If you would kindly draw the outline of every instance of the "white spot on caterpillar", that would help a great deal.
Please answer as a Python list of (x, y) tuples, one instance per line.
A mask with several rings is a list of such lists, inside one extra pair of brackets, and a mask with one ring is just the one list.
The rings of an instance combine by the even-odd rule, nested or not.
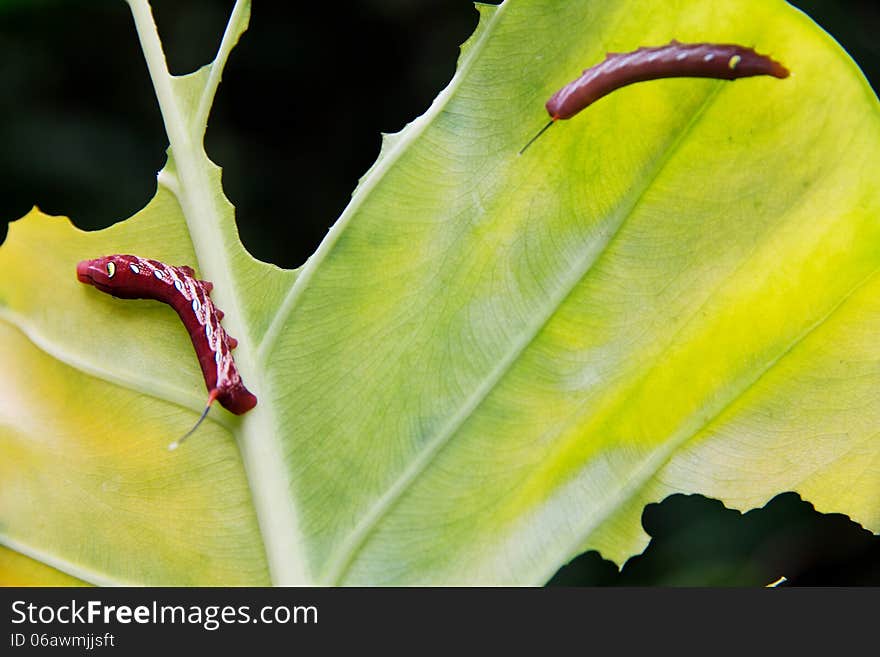
[(631, 55), (616, 55), (613, 59), (609, 60), (608, 65), (609, 63), (608, 70), (615, 70), (619, 68), (622, 68), (628, 65), (631, 58)]
[(116, 267), (115, 263), (111, 261), (107, 263), (106, 268), (109, 279), (114, 277), (116, 271)]
[(209, 320), (205, 325), (205, 329), (206, 337), (210, 345), (212, 337), (212, 328)]
[(647, 61), (649, 62), (653, 62), (657, 60), (660, 56), (659, 52), (654, 52), (647, 57)]
[(131, 265), (130, 263), (130, 269), (134, 274), (138, 274), (140, 273), (140, 269), (139, 268), (136, 264), (132, 263)]
[(681, 52), (676, 56), (676, 60), (678, 61), (682, 61), (687, 58), (687, 53), (685, 52)]
[(200, 308), (200, 303), (198, 299), (194, 298), (192, 302), (192, 308), (194, 312), (198, 312)]
[(179, 293), (183, 293), (183, 285), (181, 281), (176, 279), (175, 278), (174, 284)]
[(703, 58), (705, 62), (709, 62), (713, 60), (715, 56), (714, 53), (708, 53), (708, 54), (703, 57), (705, 58)]
[(162, 272), (158, 270), (154, 270), (154, 272), (153, 272), (157, 279), (162, 280), (163, 280), (163, 274)]
[(742, 57), (738, 55), (735, 55), (729, 59), (728, 65), (731, 70), (735, 70), (741, 61)]

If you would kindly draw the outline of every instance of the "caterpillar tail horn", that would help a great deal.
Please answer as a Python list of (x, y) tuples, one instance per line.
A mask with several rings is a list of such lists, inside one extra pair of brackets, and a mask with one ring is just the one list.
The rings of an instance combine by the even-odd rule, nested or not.
[(518, 155), (522, 155), (528, 147), (544, 133), (548, 129), (557, 121), (557, 117), (553, 116), (551, 120), (538, 131), (522, 148), (518, 153)]
[(216, 399), (219, 393), (219, 390), (215, 388), (210, 393), (205, 407), (199, 418), (191, 429), (179, 439), (168, 445), (169, 452), (178, 448), (188, 437), (194, 433), (207, 416), (213, 403)]

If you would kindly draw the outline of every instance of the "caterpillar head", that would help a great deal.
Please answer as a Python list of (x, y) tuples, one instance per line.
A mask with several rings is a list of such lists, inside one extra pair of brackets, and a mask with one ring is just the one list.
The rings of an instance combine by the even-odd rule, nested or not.
[(112, 293), (124, 289), (142, 273), (138, 265), (139, 259), (134, 256), (120, 255), (111, 255), (89, 260), (80, 261), (77, 265), (77, 277), (80, 282), (91, 285), (102, 291)]

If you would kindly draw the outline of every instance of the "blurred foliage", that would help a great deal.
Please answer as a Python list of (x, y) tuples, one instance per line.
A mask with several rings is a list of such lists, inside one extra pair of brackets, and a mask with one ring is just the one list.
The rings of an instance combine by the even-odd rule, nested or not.
[[(423, 112), (453, 74), (459, 46), (472, 32), (478, 18), (468, 0), (350, 0), (343, 11), (331, 4), (256, 3), (249, 30), (227, 68), (208, 131), (207, 151), (223, 168), (226, 194), (236, 205), (243, 242), (255, 256), (285, 267), (298, 266), (309, 256), (345, 206), (357, 182), (379, 153), (380, 132), (394, 132)], [(0, 0), (0, 241), (5, 240), (6, 223), (22, 216), (35, 204), (48, 213), (68, 215), (81, 228), (103, 228), (135, 213), (155, 191), (155, 175), (164, 163), (166, 138), (127, 6), (122, 0)], [(880, 540), (839, 515), (820, 515), (794, 494), (783, 494), (761, 509), (743, 515), (699, 496), (674, 496), (645, 508), (643, 523), (654, 539), (644, 554), (629, 560), (621, 572), (592, 551), (560, 570), (552, 584), (686, 584), (757, 585), (786, 574), (791, 584), (880, 584)], [(173, 73), (187, 73), (213, 58), (232, 0), (152, 0)], [(880, 6), (873, 0), (794, 0), (795, 4), (831, 33), (857, 61), (876, 91), (880, 82)], [(289, 206), (290, 180), (310, 179), (294, 206)], [(278, 77), (289, 81), (285, 88), (274, 82)]]

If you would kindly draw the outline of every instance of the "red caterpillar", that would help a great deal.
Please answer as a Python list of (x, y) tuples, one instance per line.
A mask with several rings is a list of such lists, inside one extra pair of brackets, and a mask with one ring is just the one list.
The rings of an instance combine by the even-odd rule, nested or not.
[(213, 287), (212, 283), (195, 279), (193, 270), (187, 266), (177, 267), (132, 255), (110, 255), (95, 259), (82, 261), (77, 264), (77, 277), (79, 281), (93, 286), (101, 291), (123, 299), (154, 299), (170, 305), (180, 317), (190, 336), (198, 358), (209, 394), (206, 408), (193, 428), (180, 439), (168, 447), (174, 449), (199, 426), (206, 416), (215, 398), (225, 408), (235, 414), (244, 414), (257, 404), (257, 398), (245, 388), (230, 351), (237, 346), (237, 340), (228, 335), (220, 323), (224, 313), (215, 307), (209, 296)]
[(756, 53), (753, 49), (733, 44), (716, 44), (706, 43), (684, 44), (674, 40), (667, 45), (658, 47), (643, 47), (629, 53), (609, 53), (603, 62), (583, 71), (582, 75), (554, 93), (545, 106), (552, 119), (521, 149), (520, 154), (557, 120), (569, 119), (599, 99), (621, 87), (638, 82), (675, 77), (699, 77), (732, 80), (745, 77), (767, 75), (779, 78), (787, 78), (790, 72), (781, 64), (766, 56)]

